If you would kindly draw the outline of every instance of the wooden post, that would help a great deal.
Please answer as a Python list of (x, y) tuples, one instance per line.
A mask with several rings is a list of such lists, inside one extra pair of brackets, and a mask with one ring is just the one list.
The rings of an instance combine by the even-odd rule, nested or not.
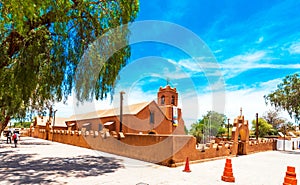
[(230, 124), (229, 119), (230, 121), (229, 117), (227, 120), (228, 122), (228, 126), (227, 130), (228, 134), (226, 135), (228, 135), (227, 138), (229, 141), (229, 136)]
[(256, 133), (255, 131), (256, 135), (256, 140), (258, 140), (258, 113), (256, 113), (256, 131), (255, 129)]
[(122, 128), (123, 114), (123, 94), (125, 94), (124, 90), (123, 92), (122, 90), (120, 93), (120, 127), (119, 132), (122, 132)]

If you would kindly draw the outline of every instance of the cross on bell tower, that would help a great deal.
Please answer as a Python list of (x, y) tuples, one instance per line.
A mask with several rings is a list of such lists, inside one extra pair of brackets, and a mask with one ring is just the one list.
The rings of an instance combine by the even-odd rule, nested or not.
[(170, 80), (167, 76), (166, 81), (166, 82), (167, 87), (170, 83)]

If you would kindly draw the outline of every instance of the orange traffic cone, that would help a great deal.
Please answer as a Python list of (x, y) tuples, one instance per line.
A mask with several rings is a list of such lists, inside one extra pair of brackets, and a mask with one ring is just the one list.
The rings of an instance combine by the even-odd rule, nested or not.
[(296, 173), (295, 172), (295, 167), (287, 166), (287, 169), (286, 176), (285, 176), (283, 185), (297, 185)]
[(235, 179), (233, 175), (232, 168), (231, 159), (226, 159), (226, 161), (224, 169), (223, 176), (221, 178), (223, 181), (228, 182), (235, 182)]
[(189, 159), (187, 156), (186, 160), (185, 167), (183, 171), (184, 172), (191, 172), (190, 168), (189, 167)]

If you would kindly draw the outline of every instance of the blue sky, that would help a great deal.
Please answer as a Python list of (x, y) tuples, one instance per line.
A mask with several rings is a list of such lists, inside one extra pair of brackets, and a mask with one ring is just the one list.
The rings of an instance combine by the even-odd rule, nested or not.
[[(198, 36), (212, 53), (221, 73), (221, 78), (215, 78), (213, 82), (208, 79), (216, 72), (207, 66), (211, 64), (211, 59), (196, 58), (181, 50), (182, 48), (168, 45), (163, 43), (149, 42), (136, 43), (132, 45), (132, 54), (129, 64), (120, 72), (120, 79), (117, 84), (115, 97), (111, 105), (109, 100), (101, 102), (92, 102), (94, 109), (118, 106), (118, 91), (126, 90), (125, 102), (129, 104), (156, 99), (156, 92), (160, 86), (166, 86), (166, 79), (169, 78), (169, 83), (177, 88), (180, 95), (180, 104), (183, 110), (184, 118), (188, 126), (207, 112), (213, 109), (212, 104), (224, 104), (224, 113), (232, 120), (239, 114), (239, 108), (242, 107), (247, 120), (254, 120), (256, 111), (261, 115), (271, 107), (266, 106), (262, 96), (274, 90), (283, 77), (300, 71), (300, 18), (299, 13), (300, 1), (295, 0), (279, 1), (259, 1), (225, 0), (221, 1), (187, 0), (183, 1), (175, 0), (140, 0), (140, 11), (136, 21), (154, 20), (167, 21), (173, 23), (186, 29)], [(173, 30), (167, 30), (163, 25), (157, 24), (152, 34), (168, 32), (163, 37), (174, 34)], [(58, 115), (65, 116), (72, 113), (66, 107), (59, 105)], [(225, 89), (224, 103), (219, 98), (222, 83)], [(184, 44), (192, 50), (194, 43), (187, 38)], [(196, 62), (203, 62), (202, 67), (195, 67)], [(82, 108), (75, 108), (73, 112), (77, 113)], [(286, 113), (282, 113), (282, 117), (288, 117)], [(147, 34), (147, 30), (138, 34)]]

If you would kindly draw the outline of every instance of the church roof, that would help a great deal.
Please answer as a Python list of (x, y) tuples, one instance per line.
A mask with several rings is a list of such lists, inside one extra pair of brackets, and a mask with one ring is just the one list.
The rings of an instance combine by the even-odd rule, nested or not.
[[(67, 126), (65, 122), (67, 118), (68, 120), (68, 118), (59, 117), (55, 117), (55, 121), (54, 126), (68, 127)], [(49, 118), (49, 116), (42, 116), (44, 117), (37, 116), (37, 125), (44, 126), (46, 126), (46, 124)], [(53, 127), (53, 119), (52, 117), (51, 124)]]
[[(116, 108), (108, 109), (104, 110), (100, 110), (86, 113), (82, 114), (77, 114), (72, 116), (65, 121), (87, 120), (88, 119), (101, 118), (115, 116), (119, 116), (120, 112), (120, 107), (118, 107)], [(150, 101), (152, 102), (145, 102), (129, 105), (126, 106), (125, 104), (123, 107), (123, 115), (136, 115), (148, 105), (155, 101)]]

